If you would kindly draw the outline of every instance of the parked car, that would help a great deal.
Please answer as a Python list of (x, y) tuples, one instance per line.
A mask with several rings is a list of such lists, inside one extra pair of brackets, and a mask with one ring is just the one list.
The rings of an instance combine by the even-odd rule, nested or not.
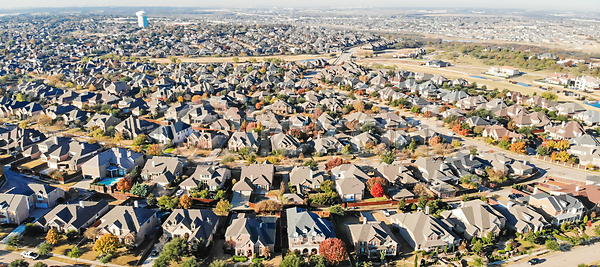
[(382, 210), (381, 212), (387, 217), (391, 216), (390, 215), (390, 213), (386, 210)]
[(22, 222), (26, 224), (27, 223), (31, 223), (35, 221), (35, 217), (29, 217), (27, 218)]
[(527, 262), (531, 265), (535, 265), (541, 262), (541, 260), (537, 258), (534, 258), (530, 260)]
[(35, 260), (40, 256), (36, 253), (32, 251), (23, 251), (21, 254), (22, 257), (29, 258)]
[(159, 253), (158, 252), (155, 248), (154, 250), (151, 250), (153, 251), (149, 254), (152, 256), (158, 256)]
[(184, 191), (185, 190), (181, 189), (177, 191), (175, 195), (177, 197), (181, 197), (183, 195)]

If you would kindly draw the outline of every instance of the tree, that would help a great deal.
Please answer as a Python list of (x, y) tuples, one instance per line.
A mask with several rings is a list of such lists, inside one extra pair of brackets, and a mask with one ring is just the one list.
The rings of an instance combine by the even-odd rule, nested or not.
[(43, 114), (39, 116), (37, 122), (40, 126), (46, 127), (51, 125), (52, 123), (52, 118), (44, 114)]
[(511, 151), (522, 154), (526, 154), (526, 143), (524, 142), (515, 142), (510, 145), (510, 151)]
[(477, 253), (481, 252), (481, 251), (483, 247), (483, 242), (480, 240), (478, 240), (473, 244), (472, 249), (473, 251)]
[(98, 229), (95, 227), (91, 227), (85, 230), (84, 235), (87, 239), (91, 240), (95, 240), (99, 233)]
[(127, 178), (122, 178), (124, 179), (120, 179), (117, 183), (117, 190), (124, 192), (127, 192), (131, 190), (133, 184), (132, 183), (131, 179)]
[(179, 199), (176, 197), (172, 197), (165, 195), (164, 195), (158, 199), (158, 205), (161, 209), (170, 210), (176, 209), (179, 203)]
[(419, 263), (418, 260), (418, 256), (415, 252), (414, 267), (418, 267)]
[(46, 238), (45, 238), (47, 243), (52, 244), (50, 245), (55, 245), (58, 241), (60, 238), (60, 236), (58, 232), (54, 229), (50, 229), (47, 233)]
[(395, 159), (395, 155), (391, 150), (380, 155), (380, 159), (382, 163), (383, 162), (387, 164), (389, 164), (393, 163)]
[(384, 191), (383, 187), (379, 184), (377, 183), (371, 188), (370, 192), (372, 196), (377, 197), (382, 197), (384, 195)]
[(33, 267), (47, 267), (49, 266), (45, 263), (41, 262), (38, 262), (34, 264)]
[(174, 238), (165, 245), (162, 251), (157, 259), (155, 260), (154, 267), (161, 267), (168, 266), (170, 262), (174, 261), (177, 262), (181, 261), (182, 256), (184, 256), (188, 250), (188, 246), (186, 240), (182, 238)]
[(52, 245), (46, 242), (43, 242), (38, 248), (38, 252), (40, 256), (45, 256), (49, 255), (49, 254), (52, 250)]
[(321, 182), (319, 187), (322, 193), (323, 192), (328, 193), (333, 192), (334, 186), (334, 182), (331, 180), (326, 180), (322, 182)]
[(483, 266), (485, 265), (482, 258), (480, 257), (476, 257), (473, 262), (474, 266), (479, 267)]
[(28, 122), (26, 121), (21, 121), (19, 124), (19, 128), (24, 129), (26, 129), (28, 124)]
[(441, 138), (439, 136), (436, 136), (432, 137), (429, 141), (429, 145), (433, 147), (434, 146), (441, 143)]
[(349, 162), (346, 162), (342, 159), (338, 157), (331, 159), (330, 160), (326, 162), (325, 167), (326, 165), (326, 170), (328, 171), (334, 168), (343, 164), (347, 164)]
[(120, 244), (119, 238), (113, 234), (112, 233), (108, 233), (99, 238), (95, 243), (93, 247), (93, 250), (103, 255), (110, 254), (114, 253), (116, 251)]
[(147, 200), (147, 205), (152, 206), (158, 205), (157, 204), (157, 200), (154, 194), (152, 193), (150, 193), (147, 197), (146, 202)]
[(371, 190), (375, 184), (378, 184), (383, 188), (387, 186), (387, 179), (386, 179), (379, 177), (375, 177), (371, 178), (365, 183), (368, 190)]
[(312, 170), (316, 170), (318, 166), (316, 161), (312, 159), (309, 160), (303, 163), (303, 166), (307, 166), (311, 168)]
[(228, 200), (222, 199), (217, 204), (214, 212), (220, 215), (227, 215), (233, 206), (233, 205), (230, 204)]
[(406, 208), (406, 202), (404, 198), (401, 198), (398, 203), (398, 208), (401, 212), (402, 211)]
[(227, 262), (224, 260), (217, 260), (219, 259), (212, 261), (209, 266), (210, 267), (227, 267)]
[(335, 214), (338, 215), (343, 216), (345, 212), (343, 208), (340, 204), (337, 204), (330, 207), (329, 206), (329, 211), (331, 214)]
[(265, 246), (262, 250), (262, 255), (267, 258), (270, 258), (271, 256), (271, 247), (267, 245), (268, 246)]
[(346, 248), (342, 240), (337, 238), (328, 238), (319, 244), (319, 253), (325, 257), (328, 261), (335, 265), (345, 260), (347, 256)]
[(551, 240), (546, 240), (545, 245), (547, 249), (554, 251), (558, 251), (560, 248), (559, 243), (558, 245), (557, 241)]
[(199, 262), (197, 261), (196, 257), (191, 257), (187, 259), (182, 263), (181, 267), (196, 267), (200, 266)]
[(69, 258), (75, 258), (77, 263), (77, 260), (80, 256), (81, 258), (82, 253), (80, 251), (78, 247), (74, 247), (69, 253), (69, 255), (68, 253)]
[(11, 267), (28, 267), (29, 265), (29, 263), (22, 259), (18, 259), (11, 262), (8, 266)]
[(147, 184), (143, 183), (137, 183), (130, 189), (130, 193), (137, 196), (141, 197), (145, 197), (148, 195), (149, 191), (149, 187)]
[(548, 149), (547, 147), (542, 145), (543, 146), (539, 146), (536, 150), (537, 154), (540, 156), (547, 156), (548, 154)]
[(131, 143), (135, 146), (141, 146), (145, 144), (146, 140), (146, 135), (142, 134), (138, 134), (133, 140), (133, 143)]
[(157, 144), (153, 144), (149, 146), (146, 151), (147, 154), (153, 156), (157, 156), (162, 155), (162, 150), (161, 150), (159, 145)]
[(189, 209), (192, 205), (192, 199), (186, 194), (179, 198), (179, 207), (185, 209)]
[(283, 259), (280, 264), (279, 266), (282, 267), (300, 267), (302, 263), (302, 262), (299, 256), (294, 253), (295, 252), (290, 251)]
[(553, 101), (557, 100), (558, 96), (554, 93), (548, 91), (541, 93), (541, 97), (545, 98), (549, 100)]
[(274, 200), (263, 200), (258, 203), (255, 207), (255, 212), (258, 213), (264, 212), (269, 213), (273, 213), (281, 210), (282, 208), (282, 204)]
[(22, 102), (24, 101), (24, 97), (23, 97), (22, 93), (18, 93), (16, 96), (16, 101)]
[(600, 226), (596, 226), (594, 229), (594, 231), (595, 235), (600, 237)]

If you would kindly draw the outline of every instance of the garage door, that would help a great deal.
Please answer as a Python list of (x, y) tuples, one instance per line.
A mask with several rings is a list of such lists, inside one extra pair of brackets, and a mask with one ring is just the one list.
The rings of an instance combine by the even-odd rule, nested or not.
[(36, 207), (39, 208), (48, 208), (48, 204), (46, 203), (36, 203)]

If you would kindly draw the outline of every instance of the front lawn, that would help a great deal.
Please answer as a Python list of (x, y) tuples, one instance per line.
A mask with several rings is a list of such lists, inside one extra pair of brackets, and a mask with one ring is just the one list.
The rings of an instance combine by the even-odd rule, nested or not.
[(374, 198), (369, 198), (362, 201), (365, 202), (372, 202), (385, 201), (388, 199), (385, 197), (377, 197), (379, 198), (372, 197)]

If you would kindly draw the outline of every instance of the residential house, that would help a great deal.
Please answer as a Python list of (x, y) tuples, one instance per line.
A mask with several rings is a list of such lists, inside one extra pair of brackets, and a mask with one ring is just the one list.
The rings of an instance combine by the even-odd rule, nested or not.
[(251, 132), (238, 131), (233, 133), (230, 138), (228, 142), (228, 149), (232, 151), (238, 151), (243, 148), (248, 147), (252, 148), (254, 151), (258, 151), (259, 146), (261, 141), (259, 136), (257, 133)]
[(211, 244), (213, 240), (213, 237), (218, 228), (219, 218), (211, 209), (174, 209), (167, 219), (162, 224), (163, 233), (169, 238), (183, 238), (189, 243), (194, 250), (199, 251), (207, 249)]
[(319, 248), (319, 244), (326, 239), (335, 237), (335, 233), (330, 222), (320, 217), (316, 214), (297, 207), (287, 208), (285, 212), (287, 217), (287, 228), (289, 251), (297, 251), (303, 255), (316, 255), (320, 253)]
[(187, 136), (188, 136), (193, 132), (192, 126), (181, 121), (177, 121), (168, 125), (162, 125), (160, 126), (149, 134), (149, 137), (161, 143), (166, 144), (170, 143), (175, 144), (185, 141)]
[(365, 187), (365, 183), (370, 177), (359, 167), (353, 164), (343, 164), (336, 167), (331, 170), (332, 178), (336, 185), (336, 189), (340, 196), (343, 201), (359, 201), (363, 199)]
[(384, 222), (381, 221), (377, 222), (369, 222), (361, 224), (350, 224), (348, 227), (351, 237), (351, 241), (353, 244), (357, 255), (361, 256), (365, 256), (368, 258), (380, 258), (383, 253), (387, 256), (396, 256), (399, 249), (400, 245), (394, 234)]
[(158, 224), (157, 211), (149, 209), (135, 208), (132, 206), (116, 206), (100, 219), (101, 223), (96, 227), (98, 230), (98, 238), (106, 234), (111, 233), (118, 237), (122, 244), (130, 246), (138, 246), (155, 233), (155, 228), (160, 225)]
[(494, 139), (495, 140), (500, 140), (504, 138), (506, 136), (510, 140), (514, 142), (515, 141), (521, 139), (522, 139), (526, 136), (523, 134), (519, 134), (511, 131), (507, 129), (501, 125), (491, 125), (486, 127), (482, 133), (483, 137), (490, 137)]
[(495, 205), (494, 208), (503, 214), (506, 219), (505, 227), (521, 234), (532, 232), (538, 232), (542, 230), (549, 225), (544, 216), (536, 211), (530, 206), (510, 201), (506, 207), (501, 205)]
[(145, 120), (136, 118), (132, 115), (115, 126), (115, 132), (121, 134), (124, 138), (131, 139), (136, 137), (141, 134), (147, 135), (154, 130), (160, 126), (156, 123)]
[(102, 179), (108, 177), (113, 178), (122, 177), (141, 167), (144, 162), (144, 156), (141, 154), (133, 152), (132, 150), (120, 148), (112, 148), (96, 155), (84, 163), (81, 167), (83, 176), (86, 178), (97, 179)]
[(575, 80), (574, 87), (581, 91), (590, 92), (594, 92), (594, 90), (599, 90), (600, 88), (600, 79), (590, 76), (580, 76), (582, 77), (577, 77)]
[(86, 128), (89, 128), (96, 127), (103, 130), (105, 132), (107, 131), (109, 127), (114, 127), (118, 125), (121, 121), (121, 120), (111, 115), (108, 115), (96, 113), (85, 125)]
[(5, 193), (0, 193), (0, 223), (7, 224), (19, 224), (29, 217), (29, 208), (26, 196), (17, 194)]
[(288, 134), (282, 133), (277, 133), (270, 137), (271, 141), (271, 145), (272, 151), (276, 151), (285, 150), (287, 155), (292, 156), (296, 156), (304, 152), (304, 147), (298, 139)]
[(587, 125), (587, 126), (591, 126), (596, 125), (600, 122), (600, 112), (595, 110), (586, 110), (586, 111), (578, 113), (573, 116), (573, 118), (581, 121)]
[(154, 156), (146, 161), (145, 165), (141, 172), (142, 178), (146, 181), (152, 181), (163, 187), (168, 185), (175, 180), (175, 178), (181, 174), (183, 169), (182, 164), (176, 157)]
[(384, 178), (387, 179), (390, 184), (399, 185), (411, 188), (415, 186), (418, 182), (413, 173), (403, 164), (395, 160), (392, 164), (388, 164), (384, 162), (379, 163), (376, 167), (377, 172)]
[(294, 113), (295, 109), (292, 105), (286, 102), (279, 99), (277, 99), (274, 103), (268, 106), (268, 108), (276, 114), (281, 115), (290, 115)]
[(312, 142), (314, 143), (313, 147), (314, 151), (323, 154), (321, 155), (326, 155), (330, 153), (334, 154), (341, 151), (342, 150), (344, 146), (337, 138), (333, 137), (322, 137), (318, 136), (320, 137), (316, 139)]
[(207, 150), (211, 150), (220, 148), (224, 145), (227, 140), (228, 136), (228, 132), (214, 131), (207, 131), (203, 130), (201, 131), (194, 131), (189, 135), (187, 137), (185, 143), (188, 147), (193, 147), (202, 149)]
[(226, 181), (231, 178), (231, 172), (228, 168), (210, 165), (211, 166), (198, 165), (194, 173), (187, 179), (180, 183), (180, 188), (190, 191), (193, 188), (200, 187), (204, 187), (207, 189), (215, 191), (224, 187)]
[(28, 208), (31, 210), (35, 208), (47, 208), (55, 206), (60, 199), (64, 199), (65, 195), (65, 191), (61, 188), (53, 186), (46, 184), (34, 183), (30, 183), (25, 186), (16, 187), (9, 191), (12, 194), (16, 194), (23, 195), (27, 197)]
[(320, 184), (327, 179), (325, 173), (321, 171), (312, 171), (311, 167), (305, 166), (295, 166), (291, 171), (289, 175), (289, 182), (291, 186), (296, 188), (299, 193), (306, 193), (320, 188)]
[(442, 249), (446, 247), (457, 246), (460, 244), (460, 239), (453, 232), (451, 226), (443, 220), (433, 217), (422, 212), (418, 212), (416, 213), (398, 213), (389, 217), (388, 220), (394, 226), (398, 228), (401, 235), (409, 244), (414, 250), (434, 251), (438, 248)]
[(249, 195), (253, 193), (261, 194), (265, 194), (269, 192), (273, 184), (274, 172), (274, 165), (267, 163), (261, 164), (252, 164), (248, 166), (242, 166), (241, 174), (240, 179), (233, 187), (233, 191), (239, 193), (243, 195)]
[(490, 69), (487, 73), (494, 76), (503, 77), (507, 78), (510, 77), (520, 74), (520, 71), (516, 68), (509, 66), (494, 66), (490, 68)]
[(544, 127), (545, 132), (548, 133), (549, 137), (555, 140), (560, 140), (574, 138), (582, 136), (586, 132), (583, 128), (578, 122), (574, 121), (567, 122), (562, 122), (562, 124), (555, 126), (547, 125), (549, 126)]
[(442, 212), (441, 215), (453, 228), (458, 233), (462, 234), (468, 241), (474, 237), (483, 238), (490, 235), (494, 236), (498, 236), (505, 227), (506, 219), (502, 214), (483, 201), (477, 199), (461, 203), (461, 206), (455, 209)]
[(100, 202), (81, 201), (77, 204), (61, 204), (55, 207), (50, 211), (36, 221), (35, 224), (41, 227), (46, 231), (53, 229), (60, 233), (66, 233), (70, 231), (76, 231), (81, 234), (92, 225), (101, 217), (108, 212), (110, 205), (104, 200), (98, 201)]
[(226, 249), (234, 251), (235, 255), (244, 256), (251, 258), (254, 256), (265, 256), (264, 252), (265, 252), (267, 246), (271, 254), (275, 251), (276, 235), (276, 217), (260, 217), (250, 213), (234, 213), (225, 234), (225, 241)]
[(577, 103), (573, 102), (567, 102), (555, 106), (549, 109), (552, 111), (557, 111), (555, 112), (559, 115), (570, 116), (577, 114), (577, 113), (587, 111), (584, 107)]
[(519, 175), (521, 176), (533, 174), (536, 170), (536, 168), (532, 166), (529, 165), (527, 161), (516, 161), (510, 166), (513, 171), (514, 175)]
[(571, 194), (565, 194), (556, 196), (552, 196), (546, 193), (540, 193), (524, 197), (526, 203), (543, 211), (552, 218), (552, 224), (559, 226), (560, 225), (566, 222), (575, 223), (581, 220), (586, 210), (584, 204), (578, 199)]

